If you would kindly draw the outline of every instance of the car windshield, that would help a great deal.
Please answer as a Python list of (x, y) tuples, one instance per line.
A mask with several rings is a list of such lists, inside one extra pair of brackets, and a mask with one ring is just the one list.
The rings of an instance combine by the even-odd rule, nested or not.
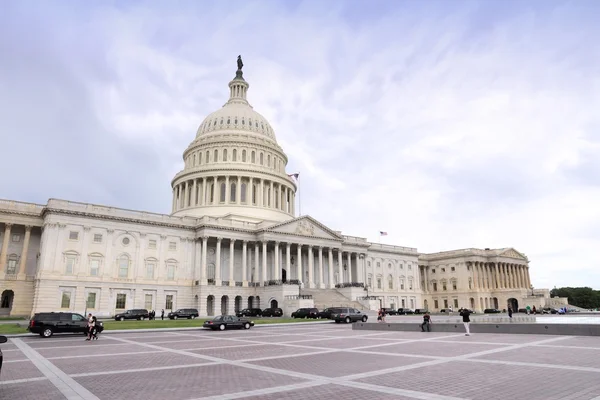
[(219, 321), (223, 320), (223, 316), (218, 316), (214, 318), (213, 321)]

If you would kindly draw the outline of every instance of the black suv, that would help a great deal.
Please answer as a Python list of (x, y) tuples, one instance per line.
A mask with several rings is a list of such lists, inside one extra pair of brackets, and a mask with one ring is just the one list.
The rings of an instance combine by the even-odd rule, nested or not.
[(197, 309), (178, 309), (178, 310), (168, 313), (168, 318), (171, 319), (176, 319), (180, 318), (193, 319), (199, 316), (199, 313)]
[(262, 316), (262, 310), (259, 308), (246, 308), (236, 313), (237, 318), (238, 317), (258, 317)]
[(301, 308), (292, 313), (291, 316), (293, 318), (311, 318), (315, 319), (319, 317), (318, 316), (319, 312), (317, 308)]
[(360, 321), (367, 322), (368, 316), (353, 308), (338, 308), (335, 314), (332, 315), (332, 319), (337, 323), (343, 322), (348, 323)]
[(144, 309), (132, 309), (122, 313), (116, 314), (113, 318), (117, 321), (123, 321), (127, 319), (142, 320), (147, 319), (149, 318), (149, 314), (148, 310)]
[(318, 318), (327, 319), (331, 319), (333, 314), (337, 312), (335, 311), (339, 309), (337, 308), (327, 308), (318, 313)]
[(382, 308), (383, 313), (386, 315), (398, 315), (398, 311), (394, 310), (396, 309), (388, 308)]
[(265, 317), (279, 317), (283, 316), (283, 312), (281, 308), (267, 308), (262, 311), (262, 316)]
[[(43, 337), (50, 337), (55, 333), (82, 333), (87, 334), (88, 330), (88, 320), (80, 314), (68, 312), (59, 312), (57, 313), (52, 312), (48, 313), (38, 313), (34, 315), (29, 324), (28, 329), (31, 333), (39, 334)], [(97, 332), (103, 332), (103, 323), (98, 321)]]

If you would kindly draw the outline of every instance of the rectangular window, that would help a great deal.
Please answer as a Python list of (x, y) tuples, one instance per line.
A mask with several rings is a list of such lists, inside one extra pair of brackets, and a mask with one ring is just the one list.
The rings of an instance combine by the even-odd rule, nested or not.
[(116, 301), (116, 309), (125, 309), (126, 305), (126, 294), (117, 294)]
[(448, 308), (448, 300), (446, 299), (444, 299), (444, 308)]
[(441, 272), (445, 272), (447, 270), (445, 268), (441, 268)]
[(413, 290), (413, 281), (411, 281), (413, 280), (409, 281), (409, 290)]
[(400, 282), (400, 289), (403, 290), (404, 290), (404, 282), (402, 279)]
[(433, 285), (433, 291), (437, 291), (437, 283), (434, 282), (432, 285)]
[(414, 299), (411, 299), (410, 301), (410, 305), (411, 309), (414, 309)]
[(388, 282), (388, 287), (389, 289), (393, 289), (393, 281), (390, 279)]
[(442, 286), (444, 292), (445, 291), (447, 290), (447, 286), (444, 282)]
[(408, 268), (409, 271), (413, 270), (412, 269), (412, 265), (409, 265)]
[(94, 292), (95, 293), (88, 293), (87, 304), (87, 308), (90, 309), (95, 309), (96, 303), (96, 295), (98, 295)]
[(21, 235), (19, 234), (13, 234), (12, 237), (12, 241), (15, 242), (20, 242)]
[(69, 292), (64, 292), (62, 293), (61, 302), (61, 308), (65, 309), (69, 309), (70, 307), (71, 293)]
[(175, 251), (177, 248), (177, 243), (175, 242), (169, 242), (169, 250), (171, 251)]
[(8, 264), (6, 273), (10, 275), (12, 275), (16, 274), (17, 262), (18, 261), (14, 259), (10, 259), (9, 261), (8, 259)]
[(119, 261), (119, 277), (123, 278), (127, 278), (128, 276), (129, 259), (126, 257), (122, 257)]
[(69, 236), (69, 240), (78, 240), (79, 234), (79, 232), (75, 231), (70, 231)]
[(370, 276), (368, 279), (368, 287), (372, 287), (372, 279)]
[(103, 238), (102, 234), (94, 234), (93, 241), (95, 243), (102, 243), (102, 238)]
[(438, 307), (439, 305), (438, 300), (434, 300), (434, 309), (438, 309), (440, 307)]
[(75, 259), (74, 257), (69, 256), (66, 260), (66, 265), (65, 274), (68, 275), (72, 275), (74, 271)]
[(451, 267), (451, 272), (455, 272), (455, 267)]
[(433, 274), (437, 271), (434, 269), (431, 270), (432, 274)]
[(153, 295), (151, 294), (145, 294), (145, 308), (148, 310), (152, 310), (153, 308)]
[(165, 308), (166, 309), (173, 309), (173, 295), (166, 295)]
[(378, 278), (377, 281), (377, 287), (378, 289), (382, 289), (382, 283), (380, 278)]
[(151, 262), (148, 262), (146, 265), (146, 278), (149, 279), (153, 279), (154, 277), (155, 263)]
[(148, 244), (148, 248), (151, 249), (156, 249), (157, 245), (157, 242), (158, 241), (150, 239), (152, 240), (149, 240)]
[(170, 280), (174, 280), (175, 278), (175, 266), (173, 265), (168, 265), (167, 268), (167, 279)]
[(90, 263), (90, 276), (97, 276), (99, 275), (99, 271), (100, 261), (96, 259), (92, 259)]
[(455, 282), (452, 283), (453, 290), (457, 290), (457, 283)]
[(454, 299), (454, 307), (457, 308), (458, 308), (458, 299)]

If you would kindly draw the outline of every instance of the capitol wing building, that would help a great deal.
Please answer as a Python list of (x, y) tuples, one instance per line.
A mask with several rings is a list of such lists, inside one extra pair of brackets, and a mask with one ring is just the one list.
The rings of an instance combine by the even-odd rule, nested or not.
[(197, 308), (201, 315), (231, 314), (246, 307), (281, 307), (287, 315), (299, 307), (351, 306), (361, 309), (394, 308), (425, 308), (435, 312), (441, 309), (467, 307), (479, 311), (489, 308), (544, 306), (548, 299), (548, 290), (532, 290), (527, 257), (514, 249), (470, 249), (420, 255), (415, 248), (370, 243), (365, 238), (345, 235), (308, 216), (296, 216), (296, 180), (286, 172), (287, 156), (277, 142), (274, 130), (265, 118), (254, 110), (247, 100), (248, 85), (239, 66), (235, 77), (229, 84), (229, 99), (223, 107), (205, 118), (183, 156), (185, 168), (172, 179), (172, 213), (167, 215), (54, 199), (43, 205), (0, 199), (0, 315), (29, 315), (44, 311), (65, 311), (88, 312), (107, 317), (127, 309), (142, 308), (167, 312), (179, 308)]

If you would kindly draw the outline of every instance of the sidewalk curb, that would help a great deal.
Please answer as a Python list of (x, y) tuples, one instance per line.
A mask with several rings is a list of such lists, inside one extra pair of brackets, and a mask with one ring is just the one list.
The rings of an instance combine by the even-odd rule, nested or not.
[[(120, 329), (116, 330), (104, 330), (101, 335), (116, 333), (133, 333), (140, 332), (144, 333), (151, 332), (165, 332), (180, 331), (203, 330), (205, 329), (201, 326), (196, 327), (167, 328)], [(281, 323), (265, 324), (255, 324), (254, 328), (260, 327), (264, 328), (269, 327), (298, 326), (297, 325), (303, 326), (310, 325), (329, 324), (335, 322), (331, 320), (326, 321), (304, 322)], [(22, 334), (0, 334), (2, 336), (9, 338), (32, 337), (38, 334), (27, 333)], [(63, 334), (59, 334), (57, 335), (63, 336)]]

